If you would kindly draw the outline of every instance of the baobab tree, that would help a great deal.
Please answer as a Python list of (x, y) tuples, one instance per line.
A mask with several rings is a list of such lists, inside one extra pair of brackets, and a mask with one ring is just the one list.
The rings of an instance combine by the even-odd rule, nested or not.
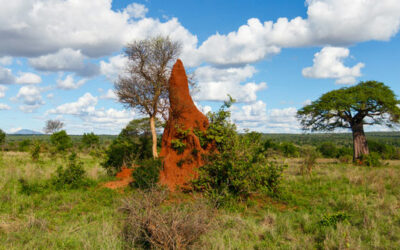
[(177, 58), (181, 50), (181, 43), (172, 41), (167, 37), (159, 37), (134, 42), (126, 46), (125, 53), (128, 59), (128, 64), (125, 72), (119, 76), (119, 78), (115, 83), (115, 88), (119, 101), (129, 107), (137, 110), (143, 114), (149, 117), (152, 139), (152, 151), (154, 159), (158, 157), (157, 146), (157, 137), (155, 123), (156, 117), (160, 115), (166, 119), (169, 107), (168, 96), (168, 79), (170, 75), (172, 64)]
[(361, 82), (354, 86), (331, 91), (323, 95), (317, 100), (299, 110), (297, 116), (304, 130), (319, 131), (332, 131), (339, 128), (351, 129), (353, 137), (353, 161), (369, 153), (368, 145), (364, 131), (364, 125), (382, 125), (392, 127), (400, 122), (400, 110), (399, 106), (400, 102), (389, 87), (380, 82), (374, 81)]

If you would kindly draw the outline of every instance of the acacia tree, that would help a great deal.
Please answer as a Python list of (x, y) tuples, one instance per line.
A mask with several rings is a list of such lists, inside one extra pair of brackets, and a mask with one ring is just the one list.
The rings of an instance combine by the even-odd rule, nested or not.
[(47, 134), (52, 134), (59, 131), (63, 128), (64, 124), (64, 123), (59, 120), (47, 120), (44, 128), (44, 132)]
[(149, 39), (134, 42), (126, 46), (125, 53), (128, 59), (127, 71), (119, 77), (115, 84), (116, 93), (120, 102), (131, 108), (134, 108), (143, 114), (147, 115), (149, 118), (152, 137), (152, 150), (154, 159), (158, 157), (157, 146), (157, 137), (155, 123), (157, 115), (162, 115), (165, 119), (169, 108), (168, 97), (168, 80), (173, 62), (176, 60), (181, 50), (181, 43), (171, 41), (168, 37), (157, 37)]
[(364, 125), (383, 125), (391, 127), (400, 122), (400, 110), (399, 106), (400, 102), (389, 87), (380, 82), (374, 81), (361, 82), (354, 86), (331, 91), (323, 95), (317, 100), (299, 110), (297, 116), (304, 130), (319, 131), (332, 131), (339, 128), (351, 129), (353, 137), (353, 161), (369, 153), (368, 145), (364, 131)]

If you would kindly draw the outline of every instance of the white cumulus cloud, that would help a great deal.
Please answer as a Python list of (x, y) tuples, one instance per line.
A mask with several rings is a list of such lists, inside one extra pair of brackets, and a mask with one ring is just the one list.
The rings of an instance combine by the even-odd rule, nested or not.
[(314, 65), (311, 67), (304, 68), (302, 72), (303, 76), (310, 78), (329, 78), (336, 79), (336, 84), (353, 84), (356, 82), (356, 78), (361, 76), (361, 70), (364, 66), (364, 63), (359, 63), (352, 67), (346, 67), (343, 62), (345, 58), (349, 57), (350, 50), (346, 48), (336, 47), (324, 47), (321, 51), (315, 54), (313, 61)]
[(2, 103), (0, 103), (0, 110), (9, 110), (12, 108), (6, 104)]
[(132, 3), (125, 8), (125, 12), (131, 17), (136, 18), (144, 18), (148, 10), (145, 6), (145, 5), (140, 4), (136, 3)]
[(28, 72), (21, 72), (19, 76), (15, 79), (15, 83), (22, 84), (37, 84), (42, 82), (42, 80), (40, 76), (36, 74)]
[(90, 124), (95, 127), (96, 125), (101, 124), (101, 125), (111, 129), (120, 129), (124, 126), (131, 120), (134, 118), (135, 113), (130, 110), (117, 110), (113, 108), (108, 109), (100, 108), (95, 108), (98, 102), (98, 98), (89, 93), (85, 93), (84, 95), (79, 98), (76, 102), (72, 102), (63, 104), (53, 109), (48, 110), (46, 113), (48, 115), (70, 115), (81, 118), (85, 123)]
[(0, 98), (1, 98), (5, 97), (5, 93), (8, 88), (6, 86), (0, 85)]
[(17, 97), (12, 98), (12, 100), (20, 101), (24, 104), (19, 107), (21, 111), (28, 113), (35, 111), (38, 108), (44, 104), (44, 102), (41, 95), (42, 90), (39, 88), (35, 86), (30, 85), (28, 86), (24, 86), (20, 88), (16, 96)]
[(195, 76), (198, 81), (199, 92), (194, 96), (196, 100), (203, 101), (222, 101), (227, 100), (228, 94), (230, 95), (239, 102), (254, 102), (257, 98), (257, 92), (267, 88), (267, 85), (264, 81), (258, 84), (250, 82), (251, 83), (240, 84), (247, 79), (253, 76), (256, 70), (253, 66), (247, 65), (244, 67), (216, 68), (209, 66), (198, 67), (195, 72)]
[(118, 98), (115, 92), (111, 89), (110, 89), (103, 95), (99, 97), (102, 99), (117, 100)]
[(76, 89), (80, 87), (86, 83), (87, 79), (82, 79), (78, 81), (75, 82), (75, 81), (72, 75), (70, 75), (72, 74), (68, 75), (63, 79), (58, 79), (57, 82), (57, 87), (61, 89), (68, 90)]

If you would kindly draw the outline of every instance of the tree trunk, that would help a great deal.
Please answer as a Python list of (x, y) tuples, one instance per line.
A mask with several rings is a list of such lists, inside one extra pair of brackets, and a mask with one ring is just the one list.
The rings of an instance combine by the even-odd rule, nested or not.
[(354, 124), (352, 127), (353, 141), (353, 160), (354, 162), (362, 157), (362, 155), (368, 155), (369, 151), (367, 142), (362, 123), (358, 124)]
[(155, 125), (155, 117), (150, 117), (150, 125), (152, 137), (152, 149), (153, 157), (154, 159), (158, 158), (157, 145), (157, 137)]

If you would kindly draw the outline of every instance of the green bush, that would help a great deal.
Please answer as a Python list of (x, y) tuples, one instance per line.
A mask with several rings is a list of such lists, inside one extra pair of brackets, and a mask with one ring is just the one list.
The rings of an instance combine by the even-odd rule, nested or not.
[(299, 155), (299, 151), (298, 147), (296, 147), (293, 143), (289, 142), (284, 142), (279, 145), (279, 149), (283, 154), (286, 157), (298, 157)]
[(369, 148), (370, 152), (375, 152), (373, 153), (379, 154), (382, 159), (398, 159), (399, 155), (398, 154), (398, 150), (395, 146), (388, 144), (372, 140), (369, 140), (368, 143)]
[(4, 131), (0, 129), (0, 146), (4, 146), (3, 145), (5, 142), (6, 135)]
[(18, 144), (18, 150), (21, 152), (27, 152), (29, 149), (32, 143), (33, 142), (29, 139), (25, 139), (21, 141)]
[(342, 157), (351, 157), (352, 159), (353, 155), (353, 148), (351, 147), (347, 147), (347, 146), (345, 147), (341, 147), (337, 149), (337, 155), (336, 157), (340, 159)]
[(139, 161), (152, 158), (152, 143), (151, 139), (150, 132), (145, 129), (149, 126), (147, 125), (148, 119), (142, 119), (138, 120), (134, 120), (129, 123), (126, 128), (123, 129), (119, 135), (110, 145), (105, 152), (105, 158), (101, 165), (107, 170), (108, 175), (113, 175), (121, 170), (122, 166), (129, 166), (136, 162), (134, 161)]
[(329, 227), (331, 226), (336, 227), (337, 223), (345, 221), (348, 221), (350, 218), (350, 216), (342, 212), (340, 212), (330, 215), (325, 215), (318, 223), (320, 226)]
[(38, 181), (29, 182), (23, 178), (19, 179), (20, 188), (20, 192), (27, 195), (31, 195), (31, 194), (48, 192), (52, 190), (71, 189), (77, 189), (90, 186), (94, 184), (94, 181), (89, 180), (86, 176), (86, 173), (83, 167), (83, 163), (79, 161), (76, 154), (72, 153), (69, 157), (67, 165), (65, 168), (61, 166), (58, 167), (54, 176), (50, 179)]
[(316, 161), (318, 157), (319, 156), (318, 151), (316, 151), (314, 147), (310, 146), (304, 146), (301, 151), (302, 156), (303, 158), (303, 162), (301, 166), (301, 172), (303, 175), (306, 171), (309, 174), (311, 174), (313, 168), (315, 167)]
[(69, 157), (67, 167), (65, 168), (61, 166), (57, 168), (56, 174), (52, 180), (52, 185), (57, 189), (76, 189), (81, 187), (90, 185), (90, 181), (86, 177), (86, 173), (83, 167), (83, 163), (78, 160), (76, 153), (72, 153)]
[(40, 156), (41, 147), (41, 143), (39, 141), (35, 141), (32, 146), (31, 151), (31, 157), (33, 161), (38, 161)]
[(146, 159), (148, 160), (144, 160), (139, 164), (141, 165), (133, 170), (132, 176), (134, 180), (131, 184), (132, 186), (133, 187), (141, 189), (148, 189), (154, 187), (158, 183), (159, 179), (160, 172), (162, 164), (160, 159)]
[(338, 155), (338, 149), (335, 144), (334, 144), (330, 142), (327, 142), (323, 143), (319, 146), (318, 146), (317, 150), (321, 153), (323, 157), (328, 158), (336, 158)]
[(50, 141), (51, 143), (55, 148), (57, 152), (64, 152), (68, 149), (72, 147), (72, 141), (70, 137), (68, 135), (65, 130), (64, 130), (57, 132), (53, 133), (50, 137)]
[(372, 167), (379, 167), (383, 165), (383, 164), (381, 161), (380, 155), (378, 153), (374, 152), (371, 152), (367, 155), (363, 155), (359, 161), (361, 165)]
[(218, 113), (209, 113), (211, 123), (209, 128), (204, 135), (211, 140), (218, 138), (218, 140), (211, 142), (216, 144), (218, 151), (204, 156), (205, 161), (205, 165), (198, 169), (199, 176), (197, 180), (191, 181), (195, 190), (203, 192), (213, 200), (216, 206), (223, 205), (233, 199), (237, 199), (241, 200), (246, 199), (253, 193), (263, 191), (268, 191), (273, 194), (277, 194), (279, 190), (281, 178), (284, 166), (279, 165), (276, 163), (267, 161), (264, 152), (264, 147), (261, 142), (261, 135), (254, 132), (241, 135), (238, 134), (234, 125), (229, 122), (230, 114), (228, 110), (231, 103), (225, 103)]
[(84, 147), (90, 149), (94, 148), (99, 146), (100, 142), (100, 138), (92, 132), (90, 133), (84, 133), (82, 137), (81, 142), (83, 146)]

